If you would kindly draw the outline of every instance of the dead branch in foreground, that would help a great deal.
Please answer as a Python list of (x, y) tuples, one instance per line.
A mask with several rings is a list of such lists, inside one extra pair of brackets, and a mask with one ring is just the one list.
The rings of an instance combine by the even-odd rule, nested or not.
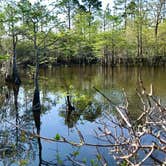
[[(115, 143), (121, 145), (119, 146), (109, 148), (115, 159), (121, 162), (125, 161), (127, 165), (138, 166), (142, 165), (149, 159), (153, 160), (157, 165), (165, 165), (166, 163), (166, 108), (161, 104), (160, 100), (155, 97), (153, 93), (153, 88), (151, 84), (150, 89), (150, 93), (148, 93), (143, 85), (143, 81), (139, 80), (139, 90), (137, 90), (137, 94), (143, 106), (141, 115), (137, 119), (134, 123), (129, 117), (128, 112), (128, 101), (125, 93), (126, 102), (125, 106), (121, 107), (113, 105), (118, 114), (120, 115), (121, 119), (116, 118), (109, 114), (104, 114), (106, 120), (99, 120), (100, 125), (104, 126), (98, 131), (97, 137), (99, 138), (104, 137), (111, 144)], [(106, 97), (101, 91), (95, 88), (100, 94), (104, 97), (112, 104), (111, 100)], [(164, 157), (159, 157), (154, 153), (156, 152)], [(127, 142), (124, 146), (123, 144)]]
[[(104, 117), (96, 122), (100, 126), (95, 132), (98, 139), (104, 139), (107, 143), (100, 144), (96, 144), (90, 143), (85, 141), (84, 137), (80, 130), (76, 126), (76, 130), (79, 138), (79, 142), (74, 142), (67, 139), (61, 136), (60, 138), (47, 138), (37, 134), (33, 132), (28, 131), (19, 126), (12, 123), (6, 120), (9, 123), (27, 134), (31, 138), (38, 138), (42, 139), (46, 141), (55, 142), (66, 143), (76, 147), (85, 146), (97, 147), (97, 151), (101, 158), (101, 164), (105, 166), (108, 165), (106, 160), (104, 156), (100, 152), (99, 148), (107, 148), (118, 162), (124, 162), (128, 165), (135, 166), (139, 166), (147, 162), (149, 159), (154, 162), (158, 165), (166, 164), (166, 117), (166, 107), (161, 104), (160, 100), (155, 97), (153, 93), (152, 84), (150, 87), (150, 93), (148, 93), (143, 85), (142, 81), (140, 79), (140, 86), (138, 91), (137, 89), (137, 94), (142, 104), (142, 112), (140, 116), (134, 122), (129, 118), (128, 109), (128, 102), (126, 93), (124, 91), (125, 104), (122, 106), (118, 106), (113, 103), (106, 95), (96, 88), (94, 89), (108, 100), (108, 101), (117, 112), (120, 118), (107, 113), (103, 113)], [(71, 157), (68, 157), (68, 159), (77, 165), (83, 165), (83, 163), (80, 163)], [(163, 157), (158, 158), (155, 152), (160, 153)]]

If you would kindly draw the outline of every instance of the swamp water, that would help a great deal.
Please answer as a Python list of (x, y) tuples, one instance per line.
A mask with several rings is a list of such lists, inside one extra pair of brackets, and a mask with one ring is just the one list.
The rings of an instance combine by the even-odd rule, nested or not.
[[(97, 164), (96, 153), (97, 149), (94, 147), (75, 147), (65, 143), (61, 143), (51, 142), (47, 140), (33, 138), (32, 133), (38, 130), (42, 137), (59, 139), (62, 136), (71, 141), (79, 142), (79, 138), (75, 126), (80, 130), (87, 142), (94, 143), (100, 143), (100, 140), (96, 139), (95, 132), (97, 129), (98, 124), (96, 123), (103, 115), (105, 111), (115, 114), (111, 109), (106, 99), (101, 96), (94, 88), (100, 89), (107, 97), (111, 98), (114, 103), (118, 105), (122, 103), (124, 99), (122, 89), (124, 89), (127, 95), (129, 102), (129, 111), (131, 119), (136, 119), (140, 113), (139, 108), (140, 103), (136, 93), (136, 88), (138, 85), (138, 75), (141, 74), (142, 79), (146, 88), (149, 88), (150, 83), (153, 83), (156, 95), (160, 97), (164, 104), (166, 100), (166, 83), (165, 68), (142, 68), (141, 70), (137, 68), (104, 68), (100, 66), (93, 66), (81, 67), (76, 66), (72, 67), (57, 67), (50, 69), (41, 69), (39, 81), (40, 90), (41, 114), (34, 114), (32, 111), (32, 104), (34, 89), (33, 77), (29, 70), (21, 70), (20, 76), (21, 74), (22, 83), (20, 87), (14, 87), (10, 85), (5, 85), (3, 80), (0, 80), (0, 166), (7, 166), (27, 165), (31, 166), (46, 165), (64, 165), (69, 166), (73, 164), (67, 158), (74, 155), (76, 160), (86, 162), (86, 165), (92, 165)], [(106, 148), (101, 148), (100, 150), (107, 160), (110, 165), (116, 165), (116, 163)], [(72, 113), (69, 117), (66, 114), (68, 99), (73, 109)]]

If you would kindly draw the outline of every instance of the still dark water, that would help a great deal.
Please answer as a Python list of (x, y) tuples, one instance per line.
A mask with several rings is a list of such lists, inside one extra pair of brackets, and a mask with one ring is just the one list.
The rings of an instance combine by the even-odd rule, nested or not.
[[(0, 166), (7, 166), (28, 165), (32, 166), (43, 165), (72, 165), (72, 162), (68, 161), (67, 155), (68, 157), (75, 153), (76, 160), (86, 162), (86, 165), (93, 165), (94, 162), (98, 165), (96, 158), (96, 148), (88, 147), (74, 147), (68, 144), (50, 142), (45, 140), (40, 140), (29, 136), (24, 131), (36, 132), (36, 127), (34, 119), (39, 116), (40, 135), (49, 138), (54, 138), (57, 134), (70, 140), (79, 141), (75, 126), (77, 126), (84, 136), (87, 142), (98, 143), (94, 132), (97, 128), (96, 120), (102, 118), (103, 112), (106, 111), (110, 111), (109, 104), (100, 94), (95, 91), (93, 87), (100, 89), (105, 94), (116, 104), (121, 104), (123, 101), (123, 97), (122, 88), (126, 91), (128, 97), (130, 117), (134, 120), (139, 114), (139, 101), (136, 92), (136, 88), (138, 85), (138, 76), (140, 72), (143, 81), (146, 88), (149, 88), (150, 83), (153, 83), (155, 90), (155, 94), (161, 98), (164, 104), (166, 100), (166, 68), (114, 68), (103, 68), (99, 66), (80, 67), (76, 66), (72, 67), (60, 67), (44, 70), (45, 69), (40, 70), (40, 78), (39, 82), (40, 86), (40, 93), (42, 110), (40, 115), (34, 115), (32, 111), (32, 102), (34, 90), (34, 86), (31, 72), (28, 70), (21, 70), (21, 75), (22, 83), (19, 89), (13, 87), (9, 85), (5, 85), (3, 80), (0, 80)], [(117, 165), (113, 158), (106, 149), (100, 148), (102, 153), (108, 161), (110, 165)], [(66, 118), (67, 100), (67, 96), (69, 96), (72, 107), (74, 107), (73, 114)]]

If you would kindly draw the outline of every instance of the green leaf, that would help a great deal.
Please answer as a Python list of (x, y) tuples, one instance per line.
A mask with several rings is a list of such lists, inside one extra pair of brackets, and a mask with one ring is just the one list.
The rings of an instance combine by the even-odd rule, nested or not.
[(3, 60), (8, 60), (9, 59), (9, 55), (0, 55), (0, 61)]
[(20, 137), (22, 142), (25, 142), (26, 140), (26, 135), (24, 131), (21, 132), (21, 137)]
[(97, 165), (96, 161), (92, 159), (90, 162), (91, 162), (91, 166), (97, 166)]
[(97, 154), (96, 156), (99, 161), (101, 160), (101, 155)]
[(87, 159), (85, 158), (81, 161), (85, 164), (87, 163)]
[(79, 155), (79, 151), (74, 151), (73, 154), (74, 158), (75, 157)]
[(53, 138), (56, 140), (60, 140), (60, 135), (59, 134), (55, 134), (57, 135)]
[(28, 161), (27, 160), (23, 160), (23, 159), (19, 161), (20, 166), (24, 166), (28, 164)]

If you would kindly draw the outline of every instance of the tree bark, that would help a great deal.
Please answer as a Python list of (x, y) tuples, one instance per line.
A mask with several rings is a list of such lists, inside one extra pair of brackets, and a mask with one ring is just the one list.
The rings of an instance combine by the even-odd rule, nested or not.
[(21, 83), (21, 81), (18, 73), (16, 59), (17, 58), (16, 55), (16, 51), (17, 39), (17, 35), (15, 34), (14, 27), (14, 23), (12, 23), (12, 38), (13, 52), (13, 57), (12, 72), (12, 82), (18, 85), (22, 84)]
[(71, 27), (71, 9), (70, 2), (68, 2), (68, 10), (67, 8), (68, 15), (67, 13), (68, 17), (68, 28), (70, 31)]
[(142, 15), (142, 0), (138, 0), (138, 14), (137, 18), (138, 16), (137, 20), (138, 18), (137, 29), (137, 57), (142, 57), (143, 56), (143, 52), (142, 39), (142, 18), (143, 20)]
[(34, 56), (36, 59), (36, 64), (35, 73), (34, 82), (35, 90), (36, 88), (39, 92), (38, 78), (39, 72), (39, 57), (38, 53), (37, 38), (37, 29), (36, 31), (37, 26), (35, 22), (33, 25), (34, 35)]
[(156, 22), (155, 27), (155, 56), (159, 55), (158, 54), (158, 29), (161, 19), (161, 12), (165, 2), (163, 1), (165, 0), (160, 0), (158, 5), (157, 8)]

